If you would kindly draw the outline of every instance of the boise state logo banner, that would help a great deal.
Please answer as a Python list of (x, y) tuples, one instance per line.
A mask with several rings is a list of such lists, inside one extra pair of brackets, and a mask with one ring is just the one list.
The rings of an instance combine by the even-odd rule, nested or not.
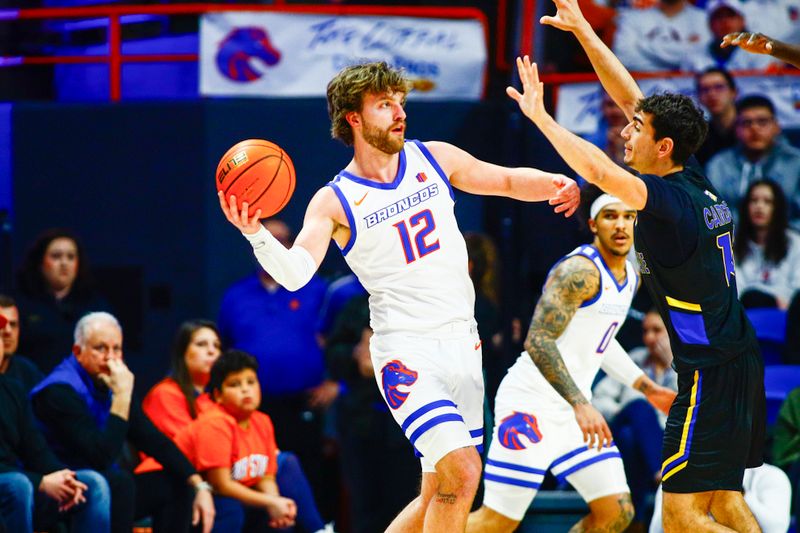
[(280, 61), (281, 53), (273, 47), (265, 30), (258, 28), (248, 27), (250, 28), (237, 28), (230, 32), (220, 44), (216, 56), (216, 60), (218, 71), (231, 80), (239, 82), (249, 82), (259, 79), (264, 72), (256, 67), (255, 62), (259, 60), (267, 67), (272, 67)]
[(238, 12), (205, 14), (201, 17), (200, 36), (200, 93), (213, 96), (324, 96), (329, 80), (345, 66), (368, 61), (384, 61), (405, 71), (414, 87), (408, 98), (421, 99), (475, 100), (482, 98), (487, 64), (487, 46), (481, 21), (384, 16), (368, 16)]
[(409, 391), (400, 390), (400, 386), (409, 387), (417, 381), (418, 376), (417, 372), (408, 368), (401, 362), (397, 360), (392, 360), (381, 368), (383, 393), (388, 405), (393, 409), (398, 409), (405, 401), (409, 395)]
[(539, 429), (537, 420), (534, 415), (515, 411), (510, 415), (502, 419), (498, 431), (498, 440), (503, 447), (514, 450), (521, 450), (526, 448), (525, 440), (531, 443), (537, 443), (542, 439), (542, 435)]

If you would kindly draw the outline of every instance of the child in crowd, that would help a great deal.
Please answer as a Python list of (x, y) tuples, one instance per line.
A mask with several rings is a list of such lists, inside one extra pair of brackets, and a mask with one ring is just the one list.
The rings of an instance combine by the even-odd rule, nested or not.
[(283, 528), (294, 525), (297, 509), (294, 501), (280, 495), (275, 479), (277, 468), (277, 450), (272, 423), (269, 416), (257, 410), (261, 400), (261, 392), (257, 376), (258, 364), (253, 357), (242, 351), (228, 350), (216, 361), (211, 371), (209, 386), (216, 407), (206, 411), (196, 420), (179, 432), (176, 437), (177, 444), (212, 486), (215, 494), (216, 517), (214, 531), (266, 531), (270, 528)]

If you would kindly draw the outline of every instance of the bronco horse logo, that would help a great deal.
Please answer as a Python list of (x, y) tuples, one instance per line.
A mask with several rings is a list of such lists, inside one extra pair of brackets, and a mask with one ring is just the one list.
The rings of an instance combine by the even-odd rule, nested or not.
[(532, 443), (536, 443), (540, 441), (542, 436), (535, 416), (527, 413), (515, 412), (504, 418), (499, 426), (498, 435), (501, 445), (509, 449), (516, 450), (520, 450), (526, 447), (519, 436), (525, 436)]
[(418, 376), (417, 372), (408, 368), (401, 362), (397, 360), (393, 360), (386, 364), (381, 370), (382, 376), (382, 385), (385, 397), (388, 404), (392, 409), (396, 409), (400, 407), (408, 397), (409, 392), (402, 392), (399, 388), (400, 385), (411, 386), (417, 381)]
[(270, 67), (280, 62), (281, 54), (272, 44), (266, 32), (262, 28), (250, 27), (234, 29), (220, 44), (216, 59), (217, 65), (221, 73), (232, 80), (240, 82), (248, 82), (253, 81), (261, 77), (262, 73), (255, 69), (252, 64), (254, 59), (259, 59)]

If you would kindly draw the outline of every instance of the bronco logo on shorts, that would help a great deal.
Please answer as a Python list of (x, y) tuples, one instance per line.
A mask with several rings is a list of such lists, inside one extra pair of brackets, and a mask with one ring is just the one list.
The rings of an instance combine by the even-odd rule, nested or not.
[(408, 368), (401, 362), (397, 360), (392, 360), (383, 367), (381, 371), (382, 375), (382, 384), (384, 395), (389, 406), (393, 409), (399, 408), (404, 402), (410, 393), (398, 390), (400, 385), (410, 386), (414, 384), (418, 377), (418, 373)]
[(503, 419), (499, 427), (498, 434), (501, 445), (509, 449), (516, 450), (526, 449), (526, 447), (520, 438), (521, 435), (527, 437), (532, 443), (536, 443), (540, 441), (542, 437), (535, 415), (515, 411), (510, 415)]

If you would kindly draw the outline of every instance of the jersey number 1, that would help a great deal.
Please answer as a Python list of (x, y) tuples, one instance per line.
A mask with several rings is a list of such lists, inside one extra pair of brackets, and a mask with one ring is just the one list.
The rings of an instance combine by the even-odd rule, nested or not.
[(717, 241), (717, 247), (721, 250), (723, 259), (723, 265), (725, 269), (725, 277), (727, 285), (730, 286), (730, 279), (735, 273), (734, 259), (732, 247), (732, 240), (730, 231), (717, 236), (716, 243)]
[[(401, 221), (393, 225), (397, 229), (401, 242), (407, 264), (414, 262), (415, 260), (439, 249), (440, 245), (438, 239), (434, 242), (430, 244), (425, 243), (425, 239), (435, 228), (435, 223), (432, 213), (427, 209), (409, 217), (407, 226), (406, 221)], [(421, 224), (423, 225), (416, 233), (414, 237), (414, 243), (416, 246), (416, 253), (411, 241), (409, 225), (412, 229)]]

